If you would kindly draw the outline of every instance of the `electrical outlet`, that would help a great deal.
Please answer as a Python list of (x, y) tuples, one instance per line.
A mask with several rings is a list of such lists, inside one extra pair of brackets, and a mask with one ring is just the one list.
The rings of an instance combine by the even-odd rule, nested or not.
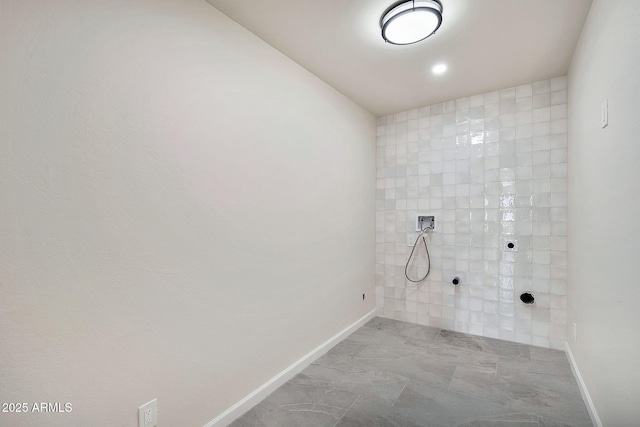
[(365, 300), (365, 295), (363, 292), (362, 297), (362, 299)]
[(157, 399), (155, 399), (139, 407), (139, 427), (157, 427)]

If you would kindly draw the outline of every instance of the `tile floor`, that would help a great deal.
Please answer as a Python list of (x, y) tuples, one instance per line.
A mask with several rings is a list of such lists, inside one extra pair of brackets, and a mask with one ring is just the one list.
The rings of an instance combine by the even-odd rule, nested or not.
[(427, 327), (378, 317), (372, 320), (334, 347), (329, 352), (274, 392), (251, 410), (230, 425), (235, 427), (246, 426), (346, 427), (409, 426), (474, 426), (478, 427), (592, 426), (585, 406), (567, 360), (563, 352)]

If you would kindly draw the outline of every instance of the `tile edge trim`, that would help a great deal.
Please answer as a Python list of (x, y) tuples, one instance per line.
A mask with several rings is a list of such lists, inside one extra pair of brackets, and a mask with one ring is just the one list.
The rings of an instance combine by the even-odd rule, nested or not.
[(373, 309), (359, 319), (342, 330), (289, 366), (239, 401), (230, 407), (208, 423), (203, 427), (221, 427), (229, 424), (249, 410), (287, 381), (292, 378), (324, 354), (331, 348), (364, 324), (376, 316), (376, 309)]
[(589, 415), (594, 426), (599, 427), (603, 427), (602, 423), (598, 415), (595, 407), (582, 376), (578, 368), (577, 364), (575, 360), (568, 342), (565, 342), (565, 353), (569, 361), (573, 374), (577, 381), (579, 389), (588, 411)]

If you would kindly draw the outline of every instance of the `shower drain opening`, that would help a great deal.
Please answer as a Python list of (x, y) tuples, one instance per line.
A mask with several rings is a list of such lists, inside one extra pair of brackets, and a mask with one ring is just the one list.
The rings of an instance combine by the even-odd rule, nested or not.
[(524, 293), (520, 294), (520, 300), (525, 304), (533, 304), (535, 299), (532, 293), (528, 292), (522, 292)]

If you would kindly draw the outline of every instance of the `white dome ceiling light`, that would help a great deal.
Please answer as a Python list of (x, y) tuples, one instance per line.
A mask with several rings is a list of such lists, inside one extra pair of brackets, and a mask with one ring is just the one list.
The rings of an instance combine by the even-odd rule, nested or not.
[(383, 39), (389, 43), (399, 45), (406, 45), (415, 43), (423, 40), (435, 33), (442, 23), (442, 16), (443, 6), (439, 0), (402, 0), (391, 5), (383, 14), (380, 21)]

